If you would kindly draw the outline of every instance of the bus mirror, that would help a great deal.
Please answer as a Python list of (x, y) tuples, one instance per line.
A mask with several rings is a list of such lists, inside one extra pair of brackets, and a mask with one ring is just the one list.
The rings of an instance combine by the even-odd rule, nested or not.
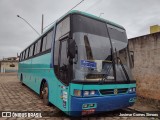
[(68, 42), (68, 56), (73, 59), (74, 57), (75, 59), (76, 49), (76, 45), (75, 40), (71, 39), (69, 39)]
[(131, 65), (133, 69), (134, 66), (134, 51), (130, 51), (131, 61)]

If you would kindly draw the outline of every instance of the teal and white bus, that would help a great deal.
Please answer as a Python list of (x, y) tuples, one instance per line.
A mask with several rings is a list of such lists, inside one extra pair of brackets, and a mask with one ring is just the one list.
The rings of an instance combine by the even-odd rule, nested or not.
[(133, 67), (133, 56), (131, 56), (128, 47), (128, 41), (125, 30), (122, 26), (101, 18), (95, 16), (90, 14), (74, 10), (68, 13), (56, 21), (56, 23), (52, 26), (44, 33), (37, 39), (25, 49), (21, 52), (20, 57), (18, 75), (21, 83), (26, 85), (40, 95), (43, 100), (44, 104), (48, 105), (50, 103), (54, 105), (61, 110), (67, 114), (73, 116), (78, 116), (92, 114), (107, 111), (111, 111), (124, 108), (131, 106), (135, 103), (136, 97), (136, 83), (132, 76), (131, 71)]

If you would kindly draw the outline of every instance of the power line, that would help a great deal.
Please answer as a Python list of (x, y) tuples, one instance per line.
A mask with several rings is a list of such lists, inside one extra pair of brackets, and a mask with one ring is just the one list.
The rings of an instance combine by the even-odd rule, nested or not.
[(67, 13), (74, 9), (75, 8), (83, 2), (85, 0), (83, 0), (81, 1), (71, 9), (67, 12)]
[(90, 11), (88, 10), (92, 8), (93, 11), (93, 8), (96, 8), (93, 6), (97, 5), (96, 6), (102, 1), (98, 0), (90, 6), (83, 11)]
[[(85, 0), (81, 0), (81, 1), (68, 11), (67, 13), (74, 9), (75, 8), (83, 2)], [(57, 21), (55, 19), (55, 21), (44, 27), (43, 29), (45, 29)]]

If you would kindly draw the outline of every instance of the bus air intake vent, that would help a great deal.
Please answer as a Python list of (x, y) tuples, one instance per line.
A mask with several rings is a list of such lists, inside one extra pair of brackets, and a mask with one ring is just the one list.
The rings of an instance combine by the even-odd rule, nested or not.
[(128, 89), (129, 88), (121, 88), (119, 89), (108, 89), (100, 90), (100, 92), (102, 95), (106, 95), (115, 94), (115, 90), (116, 90), (116, 94), (126, 93)]

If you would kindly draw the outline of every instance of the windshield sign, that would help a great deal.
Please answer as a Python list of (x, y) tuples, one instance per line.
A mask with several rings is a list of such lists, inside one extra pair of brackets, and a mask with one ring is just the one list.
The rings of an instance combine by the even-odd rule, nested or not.
[(95, 69), (96, 67), (96, 62), (87, 61), (85, 60), (81, 60), (81, 67), (91, 68)]

